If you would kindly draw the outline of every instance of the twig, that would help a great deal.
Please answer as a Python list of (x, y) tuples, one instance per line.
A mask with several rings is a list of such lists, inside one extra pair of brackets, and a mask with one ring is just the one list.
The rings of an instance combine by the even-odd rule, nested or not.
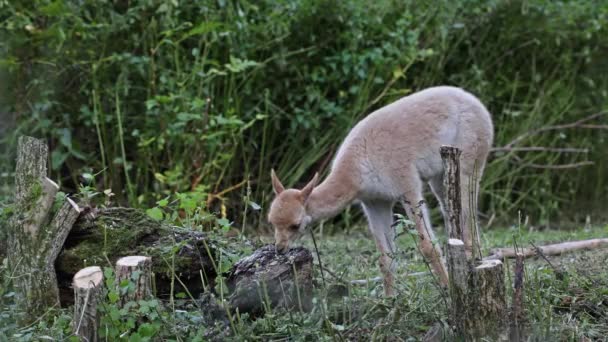
[(495, 147), (490, 150), (491, 153), (504, 152), (547, 152), (568, 153), (587, 153), (590, 151), (586, 148), (557, 148), (537, 146), (525, 147), (510, 147), (504, 146), (506, 147)]
[(575, 128), (594, 128), (605, 129), (604, 125), (593, 125), (583, 124), (608, 113), (604, 111), (602, 112), (596, 113), (571, 123), (558, 125), (547, 126), (526, 132), (519, 136), (514, 139), (502, 148), (510, 148), (530, 136), (538, 134), (544, 132), (548, 131)]
[[(563, 271), (552, 264), (548, 258), (547, 258), (543, 252), (542, 248), (540, 248), (533, 243), (531, 241), (530, 244), (535, 250), (537, 255), (541, 257), (554, 271), (557, 277), (560, 281), (563, 277)], [(523, 255), (520, 256), (523, 258)]]
[(535, 168), (540, 169), (569, 169), (576, 168), (589, 165), (593, 165), (595, 163), (592, 161), (585, 161), (573, 163), (565, 164), (559, 164), (555, 165), (545, 164), (527, 163), (521, 158), (517, 156), (512, 156), (517, 162), (519, 164), (523, 167)]
[(321, 275), (322, 280), (324, 288), (327, 289), (326, 284), (324, 276), (323, 268), (322, 263), (318, 249), (316, 241), (313, 230), (311, 228), (310, 231), (315, 249), (316, 255), (317, 253), (317, 258), (319, 262), (319, 264)]

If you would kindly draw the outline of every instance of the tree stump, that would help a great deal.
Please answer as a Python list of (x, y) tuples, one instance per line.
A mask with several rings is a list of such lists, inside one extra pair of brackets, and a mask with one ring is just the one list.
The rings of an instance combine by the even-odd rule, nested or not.
[(498, 260), (490, 260), (488, 261), (482, 261), (481, 264), (474, 268), (469, 277), (469, 301), (467, 307), (465, 318), (465, 336), (469, 336), (471, 339), (483, 337), (496, 337), (502, 333), (504, 329), (507, 317), (507, 307), (505, 295), (504, 270), (502, 262)]
[(142, 256), (130, 256), (119, 259), (116, 263), (116, 277), (120, 294), (119, 305), (123, 306), (128, 302), (141, 300), (149, 298), (152, 296), (151, 285), (152, 274), (151, 269), (152, 261), (150, 257)]
[(51, 307), (59, 306), (59, 295), (54, 264), (66, 238), (73, 224), (80, 214), (80, 209), (72, 200), (66, 199), (51, 221), (47, 222), (59, 188), (57, 184), (46, 177), (47, 171), (48, 147), (43, 141), (29, 137), (23, 136), (19, 138), (15, 179), (16, 186), (15, 203), (11, 210), (9, 221), (7, 238), (8, 242), (7, 251), (8, 263), (12, 272), (18, 301), (26, 314), (23, 322), (29, 322), (39, 317)]
[(92, 266), (80, 270), (74, 277), (73, 284), (75, 300), (74, 307), (74, 315), (72, 323), (74, 334), (84, 341), (93, 342), (98, 340), (99, 317), (97, 311), (97, 306), (101, 293), (103, 277), (103, 273), (99, 266)]
[[(475, 250), (480, 251), (480, 246), (469, 246), (464, 243), (463, 225), (469, 223), (462, 220), (462, 207), (460, 187), (459, 157), (461, 153), (458, 148), (450, 146), (441, 146), (440, 151), (444, 166), (444, 184), (446, 197), (448, 222), (448, 234), (450, 238), (447, 245), (447, 260), (450, 279), (450, 292), (451, 302), (450, 319), (456, 331), (456, 335), (466, 340), (473, 340), (490, 336), (495, 337), (503, 331), (507, 311), (503, 267), (501, 262), (497, 260), (483, 260), (474, 267), (472, 257)], [(472, 251), (466, 250), (472, 247)]]
[[(468, 294), (468, 280), (470, 264), (467, 262), (464, 242), (458, 239), (449, 239), (447, 249), (447, 257), (448, 271), (450, 279), (449, 286), (449, 290), (451, 301), (451, 317), (453, 318), (461, 316), (469, 301)], [(466, 331), (465, 321), (455, 319), (454, 322), (457, 331)]]
[(234, 264), (227, 277), (227, 285), (230, 292), (229, 302), (232, 308), (237, 308), (241, 312), (248, 312), (255, 316), (263, 313), (270, 308), (279, 307), (309, 311), (312, 307), (312, 268), (313, 258), (311, 252), (302, 247), (294, 248), (283, 254), (276, 253), (275, 245), (267, 245), (255, 251), (252, 255), (242, 259)]

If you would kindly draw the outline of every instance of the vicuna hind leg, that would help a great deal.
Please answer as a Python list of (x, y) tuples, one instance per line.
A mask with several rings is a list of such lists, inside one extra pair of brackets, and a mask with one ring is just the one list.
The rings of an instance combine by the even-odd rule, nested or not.
[(381, 253), (380, 260), (380, 268), (383, 275), (385, 296), (393, 296), (394, 292), (394, 268), (393, 256), (395, 252), (395, 246), (394, 242), (395, 234), (392, 226), (393, 220), (393, 210), (394, 203), (385, 201), (370, 200), (363, 203), (362, 205), (368, 219), (370, 231), (374, 237), (377, 247)]
[(446, 268), (442, 260), (442, 254), (439, 245), (434, 243), (435, 238), (434, 233), (430, 224), (425, 218), (426, 205), (422, 197), (421, 192), (417, 195), (413, 196), (408, 196), (406, 195), (402, 203), (407, 215), (415, 224), (420, 240), (420, 248), (421, 252), (443, 285), (448, 285), (448, 276)]

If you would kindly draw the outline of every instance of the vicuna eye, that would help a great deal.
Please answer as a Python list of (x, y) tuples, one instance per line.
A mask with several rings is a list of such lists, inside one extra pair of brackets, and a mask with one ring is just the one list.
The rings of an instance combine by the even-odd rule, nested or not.
[(297, 225), (293, 224), (295, 225), (290, 225), (289, 228), (290, 230), (294, 230), (294, 231), (299, 229), (299, 225)]

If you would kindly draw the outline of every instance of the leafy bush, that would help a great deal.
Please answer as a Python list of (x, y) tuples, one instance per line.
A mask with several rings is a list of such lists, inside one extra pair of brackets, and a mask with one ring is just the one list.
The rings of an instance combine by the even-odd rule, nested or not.
[[(0, 110), (6, 117), (1, 183), (10, 183), (16, 134), (29, 134), (48, 138), (51, 144), (53, 177), (62, 181), (62, 187), (74, 190), (81, 174), (101, 172), (98, 188), (111, 189), (124, 204), (148, 206), (176, 191), (214, 194), (210, 210), (228, 209), (228, 216), (237, 218), (244, 210), (244, 196), (260, 204), (269, 202), (269, 169), (274, 166), (288, 184), (300, 184), (316, 170), (326, 170), (331, 156), (350, 127), (370, 111), (423, 87), (448, 83), (471, 90), (487, 104), (495, 120), (497, 147), (534, 127), (572, 121), (607, 108), (605, 53), (608, 43), (605, 24), (608, 6), (602, 2), (441, 0), (430, 3), (385, 0), (336, 2), (327, 0), (251, 1), (176, 1), (142, 0), (97, 2), (66, 0), (0, 1), (0, 64), (5, 85), (0, 97)], [(560, 172), (534, 168), (528, 164), (569, 163), (581, 160), (581, 155), (540, 152), (494, 155), (483, 183), (482, 209), (504, 218), (524, 208), (533, 218), (547, 220), (573, 201), (582, 205), (606, 201), (606, 154), (601, 150), (605, 136), (585, 129), (535, 135), (523, 143), (528, 146), (575, 146), (592, 150), (587, 156), (596, 162), (595, 166)], [(255, 227), (263, 216), (257, 212), (246, 219)], [(7, 197), (10, 188), (4, 185), (2, 191)]]

